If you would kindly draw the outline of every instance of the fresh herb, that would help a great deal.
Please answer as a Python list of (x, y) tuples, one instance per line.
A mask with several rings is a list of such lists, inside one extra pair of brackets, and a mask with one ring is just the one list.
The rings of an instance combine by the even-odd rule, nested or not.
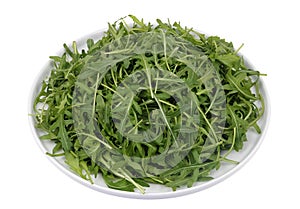
[[(178, 23), (170, 24), (157, 20), (156, 27), (129, 14), (133, 22), (130, 26), (123, 18), (110, 25), (100, 40), (87, 39), (87, 49), (79, 51), (75, 41), (71, 47), (64, 44), (65, 52), (60, 56), (51, 56), (54, 67), (49, 76), (43, 83), (34, 103), (36, 122), (36, 128), (44, 132), (40, 140), (51, 140), (55, 145), (52, 152), (47, 154), (54, 157), (64, 156), (66, 164), (78, 175), (92, 183), (100, 173), (108, 187), (119, 190), (132, 191), (137, 188), (142, 194), (150, 183), (161, 184), (174, 189), (183, 186), (191, 187), (195, 182), (211, 180), (210, 172), (219, 169), (222, 163), (239, 163), (226, 157), (232, 152), (241, 150), (247, 138), (246, 134), (252, 127), (260, 134), (260, 128), (257, 123), (264, 113), (264, 101), (259, 89), (260, 72), (248, 68), (232, 44), (216, 36), (208, 37), (190, 28), (183, 27)], [(161, 49), (139, 54), (132, 54), (126, 59), (117, 59), (119, 54), (129, 54), (136, 47), (149, 48), (149, 42), (141, 40), (134, 45), (126, 45), (123, 50), (115, 51), (107, 48), (112, 43), (117, 42), (123, 45), (124, 37), (128, 39), (153, 32), (153, 37), (161, 40), (162, 45)], [(127, 79), (136, 79), (142, 76), (148, 78), (138, 83), (149, 87), (134, 94), (124, 93), (119, 85)], [(181, 87), (183, 81), (190, 90), (191, 105), (195, 107), (192, 111), (181, 112), (182, 107), (172, 95), (177, 94), (179, 99), (184, 100), (186, 92)], [(201, 54), (194, 55), (205, 60), (199, 63), (206, 66), (200, 77), (192, 69), (195, 64), (190, 58), (200, 50)], [(150, 164), (144, 165), (142, 159), (160, 155), (169, 149), (170, 154), (155, 160)], [(106, 71), (102, 73), (86, 70), (86, 66), (95, 63), (102, 66)], [(81, 112), (87, 103), (92, 107), (90, 118)], [(170, 56), (185, 49), (189, 56)], [(99, 57), (103, 55), (107, 58), (106, 62), (95, 58), (98, 52)], [(181, 133), (186, 140), (175, 141)], [(112, 150), (122, 154), (122, 158), (113, 154)], [(159, 88), (162, 83), (167, 87), (163, 90)], [(201, 121), (200, 126), (195, 123), (195, 119)], [(215, 81), (216, 72), (220, 81)], [(194, 137), (193, 143), (186, 142)], [(194, 46), (189, 49), (184, 48), (188, 45)], [(186, 124), (187, 128), (183, 130), (182, 124)], [(173, 47), (172, 54), (167, 48)], [(142, 135), (146, 140), (139, 141)], [(125, 109), (118, 108), (120, 103)], [(163, 167), (169, 168), (162, 172)], [(113, 118), (120, 123), (114, 123)], [(186, 153), (182, 158), (182, 152)], [(220, 111), (225, 115), (220, 115)]]

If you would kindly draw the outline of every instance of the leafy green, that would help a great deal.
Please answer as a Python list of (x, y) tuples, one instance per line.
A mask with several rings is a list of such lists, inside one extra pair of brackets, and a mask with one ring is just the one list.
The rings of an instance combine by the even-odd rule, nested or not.
[[(190, 28), (183, 27), (177, 22), (170, 24), (157, 20), (156, 27), (131, 15), (129, 15), (133, 23), (128, 25), (123, 18), (110, 25), (100, 40), (87, 39), (87, 48), (79, 52), (75, 41), (71, 47), (64, 44), (65, 52), (60, 56), (51, 56), (54, 67), (46, 80), (42, 82), (40, 91), (35, 99), (34, 106), (36, 121), (36, 128), (44, 132), (40, 140), (51, 140), (55, 145), (52, 153), (46, 153), (52, 157), (65, 156), (65, 162), (73, 172), (85, 179), (90, 181), (100, 173), (109, 188), (133, 192), (136, 188), (144, 193), (149, 183), (162, 184), (175, 190), (182, 186), (192, 187), (195, 182), (212, 180), (211, 171), (219, 169), (222, 163), (238, 163), (226, 157), (234, 150), (239, 152), (247, 139), (246, 133), (253, 127), (259, 134), (261, 131), (257, 123), (264, 113), (264, 101), (259, 89), (260, 72), (248, 69), (232, 44), (216, 36), (208, 37)], [(92, 106), (92, 119), (86, 116), (86, 112), (77, 112), (78, 118), (74, 118), (74, 111), (85, 109), (87, 103)], [(190, 109), (175, 100), (174, 95), (183, 98), (190, 98)], [(139, 85), (128, 87), (120, 85), (128, 79), (137, 80)], [(130, 54), (133, 50), (153, 47), (153, 51), (140, 54)], [(138, 35), (145, 38), (129, 44), (123, 40), (134, 39)], [(109, 49), (111, 43), (117, 43), (124, 48)], [(135, 92), (141, 84), (148, 88)], [(143, 68), (147, 79), (140, 79)], [(112, 119), (112, 115), (121, 125), (117, 126)], [(162, 43), (152, 47), (153, 40)], [(183, 83), (189, 88), (190, 92), (181, 87)], [(95, 55), (104, 56), (103, 60), (96, 59)], [(149, 41), (149, 32), (153, 32), (152, 41)], [(165, 89), (158, 88), (163, 82)], [(148, 159), (152, 160), (151, 164), (144, 162)], [(122, 158), (113, 152), (122, 153)], [(201, 120), (200, 126), (194, 121)], [(101, 74), (98, 69), (106, 69)], [(176, 141), (179, 136), (185, 139)], [(193, 71), (196, 67), (202, 71)], [(141, 136), (146, 140), (140, 141)], [(90, 70), (84, 69), (88, 65)], [(215, 81), (217, 76), (220, 81)], [(167, 169), (162, 172), (162, 167)]]

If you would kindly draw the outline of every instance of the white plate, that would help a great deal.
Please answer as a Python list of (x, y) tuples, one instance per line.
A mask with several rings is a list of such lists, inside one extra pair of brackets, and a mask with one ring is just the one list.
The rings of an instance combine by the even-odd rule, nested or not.
[[(146, 193), (142, 194), (138, 192), (129, 192), (116, 190), (108, 188), (100, 176), (96, 179), (94, 185), (73, 173), (64, 162), (63, 157), (58, 157), (56, 158), (45, 155), (54, 165), (67, 175), (78, 182), (94, 190), (113, 195), (132, 198), (149, 199), (167, 198), (185, 195), (206, 189), (222, 181), (230, 176), (242, 167), (252, 157), (259, 147), (263, 140), (268, 126), (270, 115), (270, 111), (269, 98), (263, 81), (261, 79), (260, 83), (261, 87), (260, 86), (261, 93), (265, 100), (265, 113), (258, 123), (261, 127), (262, 133), (258, 134), (250, 130), (247, 134), (248, 141), (244, 143), (243, 149), (238, 152), (233, 151), (228, 157), (230, 159), (240, 162), (240, 163), (236, 165), (224, 163), (218, 171), (214, 171), (211, 176), (215, 178), (207, 182), (202, 182), (196, 183), (192, 188), (180, 188), (176, 191), (172, 191), (171, 189), (161, 185), (156, 185), (152, 184), (149, 188), (146, 188)], [(30, 94), (29, 103), (29, 114), (33, 113), (33, 102), (41, 87), (41, 83), (47, 76), (52, 68), (50, 60), (40, 72), (35, 81)], [(39, 139), (42, 133), (34, 127), (35, 121), (35, 117), (29, 117), (30, 125), (35, 139), (44, 154), (47, 152), (51, 153), (54, 145), (54, 142)], [(89, 38), (96, 40), (100, 39), (103, 30), (101, 30), (79, 39), (77, 42), (78, 49), (82, 49), (86, 47), (86, 40)], [(255, 69), (246, 59), (245, 61), (248, 67)], [(61, 51), (57, 54), (61, 55), (63, 51)]]

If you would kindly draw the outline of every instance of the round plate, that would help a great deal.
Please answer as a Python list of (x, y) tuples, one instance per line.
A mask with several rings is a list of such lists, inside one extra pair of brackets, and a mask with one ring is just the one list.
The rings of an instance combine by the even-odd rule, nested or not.
[[(269, 121), (270, 111), (269, 98), (263, 81), (260, 78), (260, 91), (265, 100), (265, 112), (262, 118), (259, 120), (258, 125), (261, 127), (262, 133), (258, 134), (252, 130), (247, 131), (247, 136), (248, 140), (244, 144), (243, 149), (238, 152), (233, 151), (227, 156), (228, 158), (239, 162), (239, 164), (234, 164), (222, 163), (220, 169), (211, 173), (211, 175), (215, 179), (205, 182), (199, 182), (190, 188), (180, 188), (174, 191), (167, 187), (160, 185), (151, 184), (150, 188), (146, 188), (146, 193), (142, 194), (138, 192), (127, 192), (108, 188), (100, 176), (94, 180), (94, 185), (73, 173), (64, 162), (64, 157), (52, 157), (45, 155), (54, 165), (67, 175), (78, 182), (94, 190), (113, 195), (132, 198), (149, 199), (167, 198), (185, 195), (206, 189), (222, 181), (230, 176), (243, 166), (254, 154), (257, 150), (262, 142), (266, 132)], [(49, 75), (50, 71), (53, 67), (50, 61), (49, 61), (40, 72), (35, 81), (30, 94), (29, 103), (29, 112), (30, 114), (34, 113), (33, 108), (33, 102), (39, 91), (40, 90), (42, 81)], [(51, 153), (54, 144), (53, 142), (39, 139), (39, 138), (43, 133), (35, 128), (35, 117), (29, 117), (30, 125), (35, 139), (44, 154), (47, 152)], [(76, 41), (79, 50), (86, 48), (86, 41), (89, 37), (95, 40), (100, 40), (104, 30), (101, 30), (86, 36)], [(247, 66), (253, 69), (256, 69), (249, 62), (249, 61), (244, 58)], [(64, 51), (62, 50), (57, 54), (61, 55)]]

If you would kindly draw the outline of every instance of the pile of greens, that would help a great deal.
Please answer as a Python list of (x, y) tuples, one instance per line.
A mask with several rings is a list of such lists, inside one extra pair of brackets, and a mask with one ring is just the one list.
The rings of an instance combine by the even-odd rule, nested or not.
[[(50, 156), (65, 158), (65, 163), (78, 175), (91, 182), (100, 174), (109, 188), (133, 192), (136, 188), (143, 194), (150, 183), (161, 184), (174, 189), (183, 186), (191, 187), (195, 182), (211, 180), (211, 171), (219, 169), (222, 163), (239, 163), (226, 157), (234, 150), (239, 152), (243, 147), (243, 143), (248, 140), (246, 134), (250, 128), (262, 133), (257, 123), (264, 113), (264, 101), (259, 89), (259, 78), (262, 74), (247, 67), (242, 58), (232, 44), (216, 36), (208, 37), (190, 28), (183, 27), (178, 23), (170, 24), (157, 20), (157, 25), (147, 24), (133, 16), (129, 15), (133, 23), (128, 25), (123, 18), (108, 26), (108, 30), (97, 40), (88, 39), (86, 48), (80, 51), (74, 41), (71, 47), (64, 44), (65, 52), (60, 56), (51, 56), (54, 66), (49, 75), (42, 83), (39, 93), (35, 98), (34, 107), (37, 128), (44, 133), (39, 139), (52, 141), (55, 145)], [(156, 53), (152, 51), (128, 56), (128, 59), (116, 61), (112, 64), (104, 64), (95, 57), (104, 55), (110, 61), (109, 57), (126, 51), (108, 51), (112, 43), (120, 43), (126, 39), (149, 33), (153, 33), (164, 40), (162, 49)], [(155, 88), (155, 83), (168, 81), (164, 73), (160, 76), (159, 72), (167, 72), (171, 75), (173, 84), (178, 79), (182, 80), (189, 88), (196, 102), (197, 113), (192, 112), (184, 117), (174, 94), (180, 92), (180, 89), (161, 90)], [(120, 96), (120, 85), (126, 80), (134, 80), (137, 75), (146, 69), (148, 77), (156, 78), (152, 88), (139, 91), (128, 100), (124, 99), (126, 94)], [(189, 125), (194, 131), (186, 130), (185, 140), (180, 141), (177, 145), (178, 151), (145, 165), (143, 160), (160, 155), (170, 149), (180, 134), (182, 124)], [(193, 52), (201, 51), (198, 59), (204, 58), (205, 70), (199, 78), (191, 68)], [(166, 40), (169, 36), (178, 51), (185, 50), (188, 56), (176, 57), (167, 56), (166, 48), (171, 44)], [(118, 114), (117, 97), (123, 98), (128, 106), (126, 115)], [(106, 74), (92, 73), (86, 69), (96, 63), (105, 66)], [(87, 102), (92, 108), (92, 120), (82, 109)], [(141, 132), (148, 132), (149, 140), (133, 140), (134, 136), (139, 137)], [(149, 47), (147, 41), (142, 41), (131, 47)], [(193, 117), (199, 117), (200, 125), (188, 121)], [(194, 47), (189, 51), (184, 48), (185, 42)], [(195, 139), (192, 144), (187, 142), (192, 135)], [(110, 151), (111, 149), (121, 154), (122, 158)], [(119, 121), (122, 127), (117, 127), (115, 120)], [(167, 167), (167, 170), (158, 172), (163, 167)], [(156, 68), (160, 71), (147, 70)], [(146, 131), (153, 127), (153, 132)]]

